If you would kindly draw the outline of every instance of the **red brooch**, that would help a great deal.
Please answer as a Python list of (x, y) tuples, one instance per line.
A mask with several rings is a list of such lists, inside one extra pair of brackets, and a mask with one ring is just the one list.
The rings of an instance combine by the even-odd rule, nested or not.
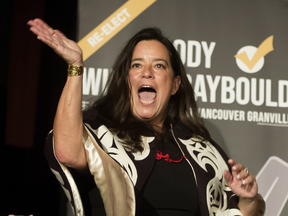
[(177, 163), (181, 162), (183, 158), (186, 158), (186, 156), (182, 156), (180, 160), (172, 160), (169, 155), (170, 154), (167, 154), (163, 155), (161, 151), (157, 150), (156, 160), (161, 160), (163, 157), (165, 161)]

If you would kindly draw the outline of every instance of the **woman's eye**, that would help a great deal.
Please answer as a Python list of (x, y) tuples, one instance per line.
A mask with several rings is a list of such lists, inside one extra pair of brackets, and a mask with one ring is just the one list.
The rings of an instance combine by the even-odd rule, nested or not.
[(142, 65), (135, 63), (137, 64), (133, 64), (132, 67), (133, 68), (137, 68), (141, 66)]
[(156, 67), (159, 68), (164, 68), (165, 70), (165, 66), (161, 64), (157, 64)]

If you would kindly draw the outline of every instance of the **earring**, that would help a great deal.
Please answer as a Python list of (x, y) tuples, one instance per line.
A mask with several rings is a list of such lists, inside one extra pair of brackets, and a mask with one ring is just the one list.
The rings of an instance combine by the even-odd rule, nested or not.
[(171, 94), (172, 95), (174, 95), (173, 91)]

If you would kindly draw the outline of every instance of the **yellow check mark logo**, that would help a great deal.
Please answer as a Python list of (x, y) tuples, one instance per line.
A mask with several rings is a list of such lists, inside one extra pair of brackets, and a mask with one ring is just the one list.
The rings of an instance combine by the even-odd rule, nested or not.
[(249, 59), (247, 54), (246, 51), (245, 51), (234, 56), (234, 57), (240, 59), (251, 71), (255, 65), (259, 60), (270, 52), (274, 50), (273, 45), (273, 35), (263, 41), (259, 46), (253, 57), (252, 56), (251, 60)]

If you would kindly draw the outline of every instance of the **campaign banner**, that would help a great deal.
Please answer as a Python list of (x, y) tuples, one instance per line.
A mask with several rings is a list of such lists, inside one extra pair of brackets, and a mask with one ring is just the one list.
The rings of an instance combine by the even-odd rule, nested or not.
[(288, 179), (287, 173), (288, 151), (288, 78), (287, 71), (288, 31), (287, 27), (288, 15), (288, 1), (279, 0), (271, 1), (253, 0), (234, 1), (222, 0), (215, 1), (209, 0), (198, 1), (194, 0), (123, 0), (89, 1), (79, 0), (78, 36), (79, 44), (84, 54), (83, 98), (82, 107), (84, 109), (91, 105), (103, 91), (113, 64), (117, 56), (126, 43), (136, 32), (146, 27), (159, 27), (167, 37), (169, 37), (180, 54), (183, 63), (186, 69), (188, 78), (194, 88), (200, 112), (212, 137), (224, 150), (230, 157), (234, 158), (245, 166), (256, 176), (259, 184), (259, 190), (266, 202), (267, 208), (265, 216), (288, 216), (288, 190), (285, 184)]

